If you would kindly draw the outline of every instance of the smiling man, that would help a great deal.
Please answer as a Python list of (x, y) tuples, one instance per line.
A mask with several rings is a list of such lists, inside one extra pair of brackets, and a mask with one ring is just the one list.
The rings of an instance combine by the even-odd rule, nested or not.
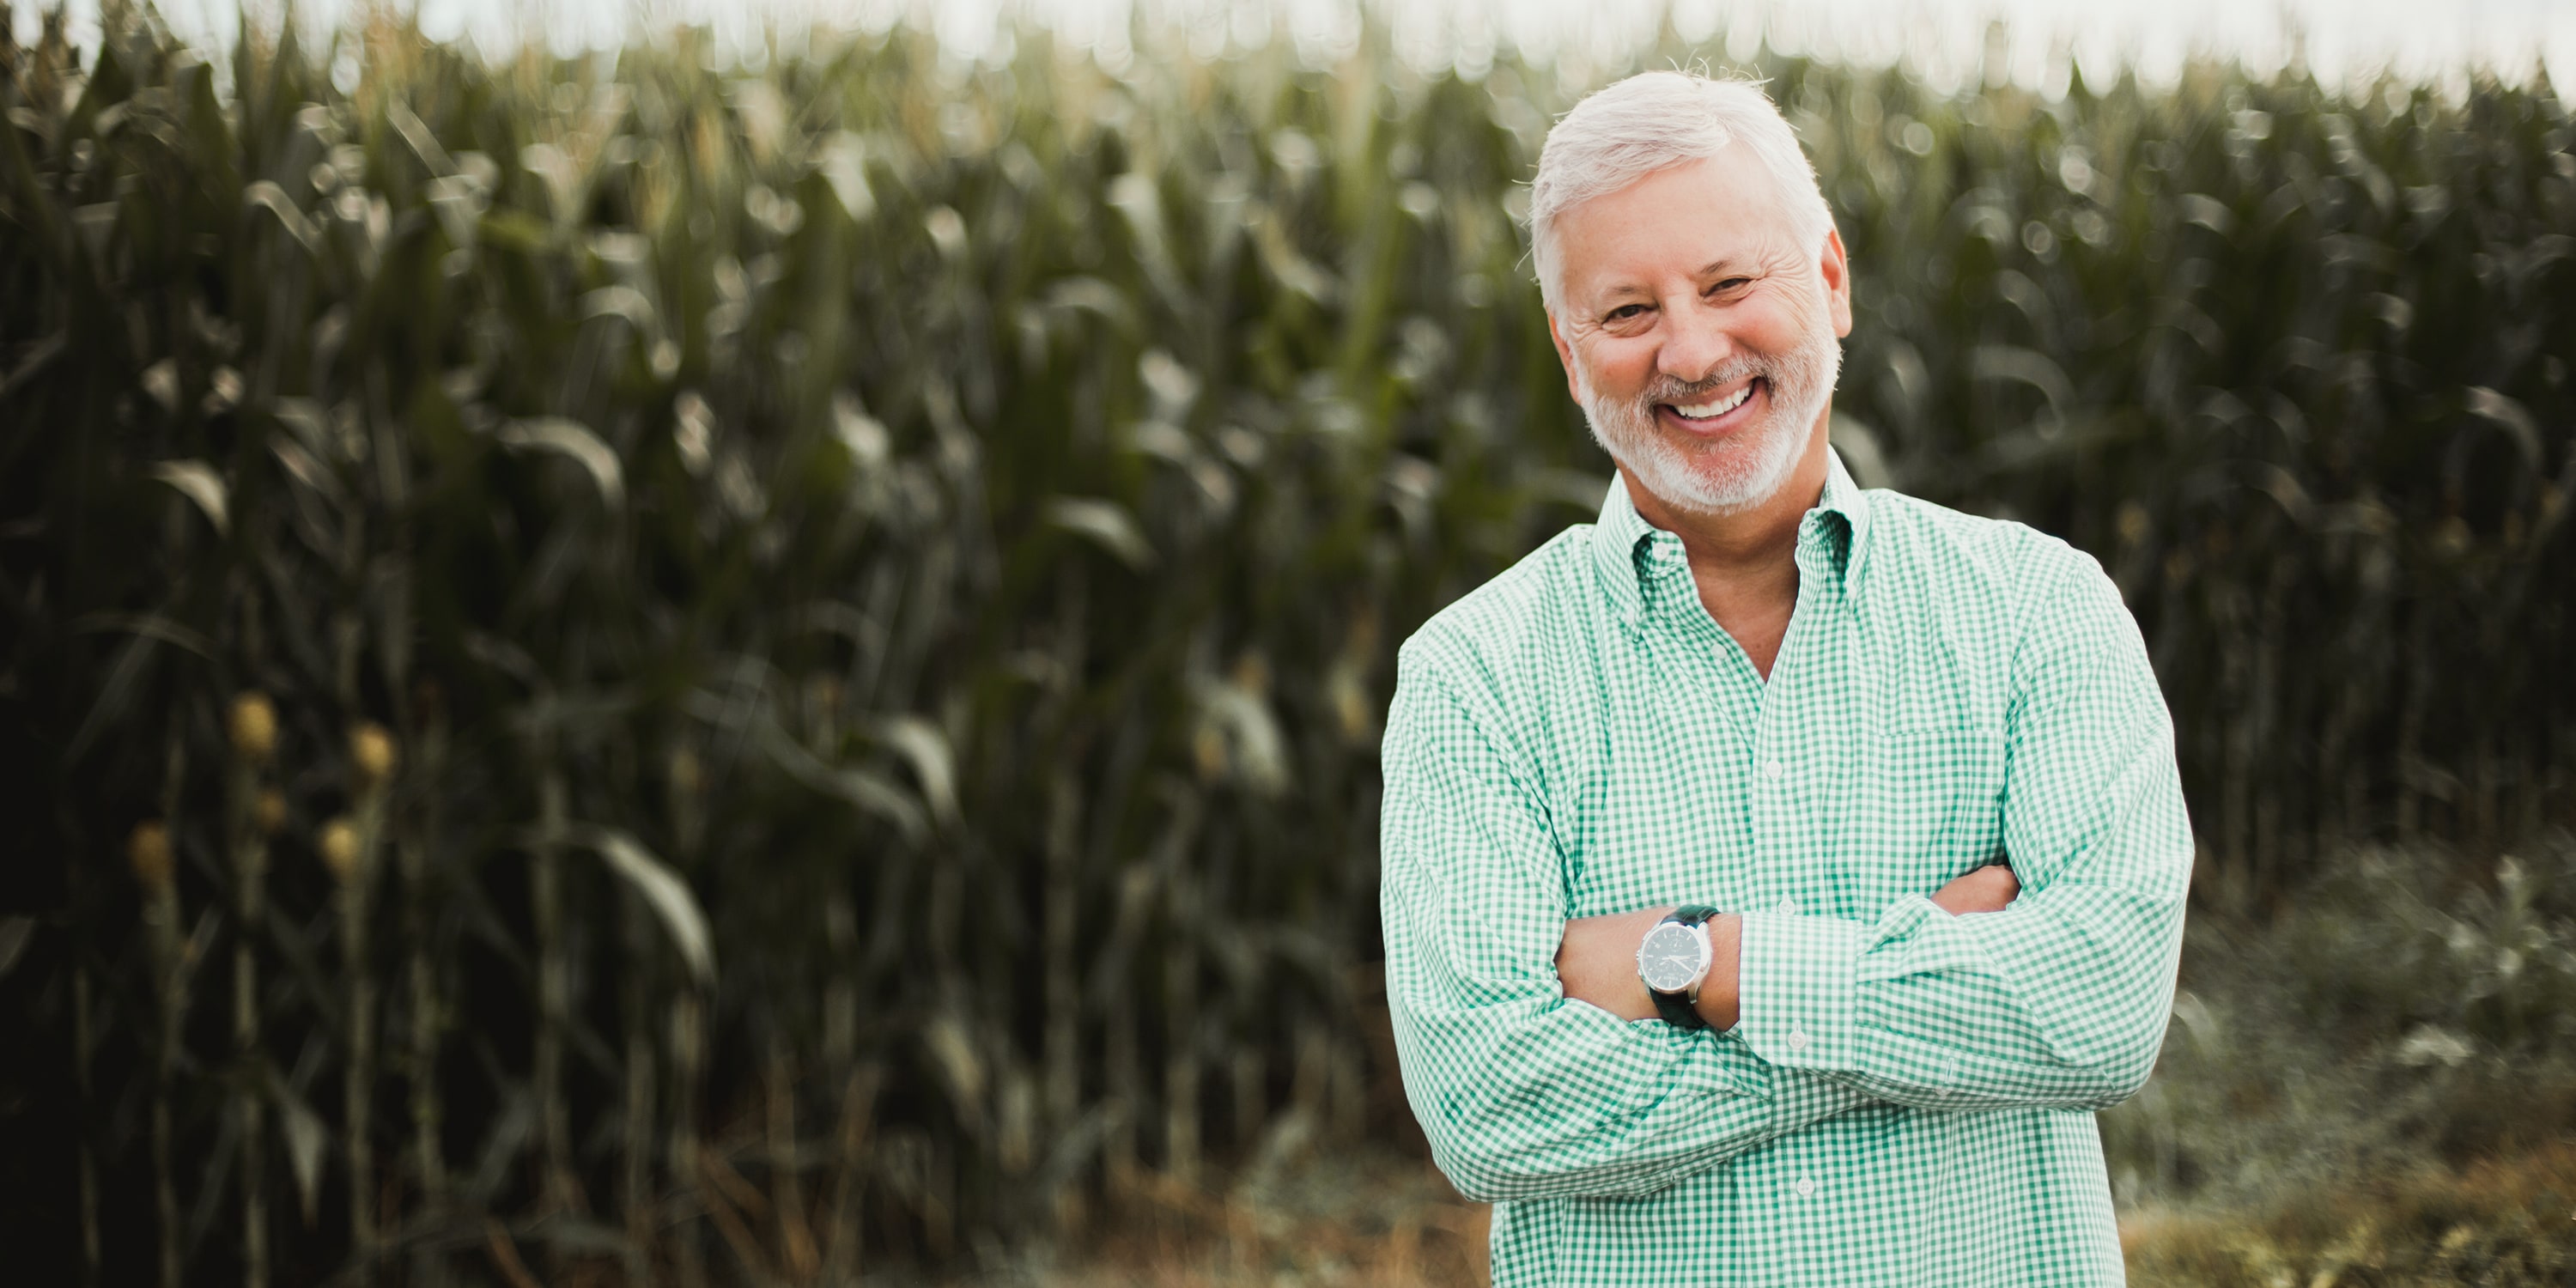
[(1851, 331), (1850, 264), (1794, 134), (1754, 85), (1654, 72), (1587, 98), (1550, 133), (1531, 192), (1535, 263), (1571, 391), (1619, 469), (1596, 523), (1573, 528), (1434, 619), (1404, 646), (1384, 753), (1383, 903), (1388, 985), (1408, 1093), (1442, 1167), (1464, 1195), (1494, 1203), (1493, 1273), (1500, 1286), (2118, 1284), (2123, 1271), (2094, 1112), (2132, 1094), (2151, 1070), (2170, 1006), (2191, 849), (2168, 718), (2135, 626), (2095, 561), (2047, 535), (1855, 485), (1827, 443), (1840, 337)]

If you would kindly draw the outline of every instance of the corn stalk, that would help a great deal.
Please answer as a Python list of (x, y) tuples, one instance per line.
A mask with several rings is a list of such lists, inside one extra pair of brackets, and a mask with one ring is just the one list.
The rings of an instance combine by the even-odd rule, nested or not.
[(265, 1288), (269, 1270), (265, 1136), (266, 1056), (261, 1040), (256, 940), (264, 926), (268, 847), (258, 816), (263, 770), (274, 754), (279, 730), (274, 706), (263, 693), (247, 691), (233, 698), (228, 725), (232, 750), (226, 785), (226, 826), (233, 881), (234, 947), (232, 962), (232, 1032), (235, 1060), (234, 1112), (240, 1130), (241, 1272), (246, 1288)]

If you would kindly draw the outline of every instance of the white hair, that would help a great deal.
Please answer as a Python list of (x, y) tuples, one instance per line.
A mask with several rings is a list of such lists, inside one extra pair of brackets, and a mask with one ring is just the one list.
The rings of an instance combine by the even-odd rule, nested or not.
[(1619, 191), (1658, 171), (1717, 156), (1732, 143), (1741, 143), (1772, 178), (1800, 240), (1819, 240), (1831, 226), (1831, 215), (1813, 169), (1788, 122), (1754, 81), (1711, 78), (1675, 70), (1634, 75), (1589, 95), (1555, 125), (1544, 142), (1530, 193), (1529, 212), (1535, 268), (1546, 306), (1552, 313), (1559, 303), (1557, 220), (1564, 212), (1591, 199)]

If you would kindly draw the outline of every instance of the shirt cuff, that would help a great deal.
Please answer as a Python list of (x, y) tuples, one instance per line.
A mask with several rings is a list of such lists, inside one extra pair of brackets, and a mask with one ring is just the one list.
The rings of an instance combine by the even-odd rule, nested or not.
[(1765, 1060), (1777, 1066), (1831, 1072), (1850, 1072), (1860, 1068), (1859, 1038), (1856, 1020), (1856, 973), (1860, 957), (1873, 938), (1873, 929), (1860, 923), (1820, 916), (1756, 912), (1742, 914), (1738, 986), (1739, 1020), (1732, 1032)]

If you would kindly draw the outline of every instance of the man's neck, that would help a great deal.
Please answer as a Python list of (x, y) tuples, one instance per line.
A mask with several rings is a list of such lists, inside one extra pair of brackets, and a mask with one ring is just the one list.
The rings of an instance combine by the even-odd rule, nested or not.
[(1623, 465), (1620, 470), (1636, 512), (1653, 526), (1674, 533), (1682, 541), (1700, 598), (1712, 619), (1732, 636), (1766, 681), (1782, 643), (1798, 591), (1796, 544), (1802, 519), (1820, 500), (1829, 467), (1826, 434), (1815, 431), (1787, 482), (1769, 499), (1747, 509), (1716, 515), (1677, 509), (1647, 491)]

